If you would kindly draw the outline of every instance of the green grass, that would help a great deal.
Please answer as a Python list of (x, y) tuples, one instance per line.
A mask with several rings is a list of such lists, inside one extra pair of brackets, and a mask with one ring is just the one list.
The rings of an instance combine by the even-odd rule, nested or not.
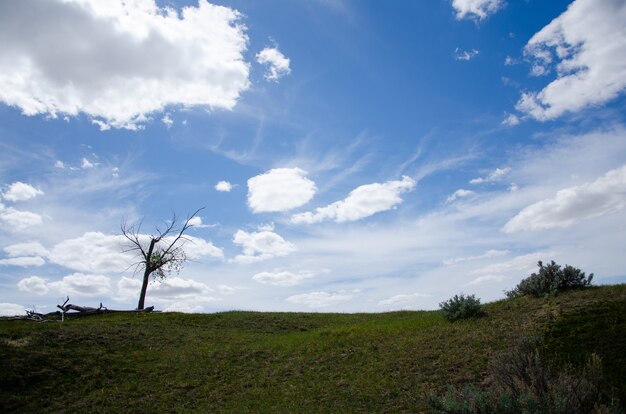
[(0, 412), (129, 412), (142, 413), (165, 412), (427, 412), (426, 394), (444, 392), (447, 386), (468, 383), (481, 384), (490, 356), (507, 348), (519, 335), (542, 334), (546, 337), (546, 347), (556, 362), (578, 364), (593, 350), (603, 358), (608, 379), (624, 400), (625, 361), (624, 356), (626, 284), (568, 292), (552, 298), (521, 298), (504, 300), (486, 305), (486, 317), (450, 323), (437, 312), (399, 312), (379, 314), (320, 314), (231, 312), (218, 314), (188, 315), (167, 313), (102, 315), (67, 321), (43, 323), (0, 320)]

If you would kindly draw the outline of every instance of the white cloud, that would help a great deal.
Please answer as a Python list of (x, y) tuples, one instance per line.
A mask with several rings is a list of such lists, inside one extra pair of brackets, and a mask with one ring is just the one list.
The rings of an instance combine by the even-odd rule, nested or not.
[(524, 230), (539, 230), (570, 226), (580, 220), (587, 219), (611, 213), (623, 209), (626, 205), (626, 165), (608, 172), (603, 176), (592, 182), (559, 190), (554, 197), (543, 200), (528, 206), (506, 223), (503, 229), (506, 233), (511, 233)]
[(10, 303), (0, 303), (0, 316), (11, 316), (24, 315), (25, 313), (26, 307), (25, 307), (21, 305)]
[(443, 262), (444, 265), (451, 265), (463, 262), (477, 260), (486, 259), (504, 256), (509, 254), (511, 252), (508, 250), (497, 250), (493, 249), (487, 251), (481, 255), (461, 257), (445, 260)]
[(45, 264), (45, 260), (38, 256), (30, 257), (14, 257), (6, 259), (0, 259), (0, 266), (19, 266), (23, 267), (36, 266), (41, 266)]
[[(147, 294), (152, 300), (161, 301), (179, 301), (185, 299), (195, 299), (213, 291), (210, 287), (203, 283), (197, 282), (191, 279), (186, 279), (178, 277), (170, 277), (153, 283), (148, 287)], [(139, 290), (135, 293), (138, 294)]]
[(520, 120), (518, 116), (514, 114), (507, 114), (502, 122), (503, 125), (510, 126), (515, 126), (519, 124), (520, 124)]
[[(216, 300), (208, 295), (214, 290), (203, 283), (190, 279), (186, 279), (179, 277), (169, 277), (162, 280), (155, 281), (155, 280), (150, 281), (146, 296), (148, 301), (164, 304), (168, 304), (166, 310), (173, 311), (183, 311), (182, 308), (189, 309), (198, 309), (202, 310), (198, 303), (210, 302)], [(134, 278), (122, 277), (118, 282), (118, 290), (117, 295), (118, 299), (128, 301), (138, 299), (141, 287), (141, 282), (140, 278)]]
[(249, 66), (243, 56), (248, 40), (238, 11), (199, 0), (198, 7), (184, 7), (179, 13), (171, 8), (159, 8), (154, 0), (118, 1), (81, 0), (51, 1), (24, 0), (0, 5), (0, 35), (5, 46), (0, 61), (0, 102), (20, 108), (25, 115), (46, 114), (54, 118), (57, 114), (74, 116), (84, 112), (104, 129), (111, 127), (137, 129), (150, 113), (175, 105), (232, 109), (243, 91), (249, 87)]
[(28, 242), (26, 243), (18, 243), (7, 246), (3, 248), (7, 255), (11, 257), (26, 256), (47, 256), (49, 252), (41, 243), (37, 242)]
[(230, 295), (236, 292), (237, 290), (237, 288), (226, 285), (219, 285), (218, 288), (220, 294), (225, 295)]
[(455, 60), (465, 61), (469, 61), (475, 57), (479, 54), (479, 51), (475, 49), (467, 50), (462, 50), (458, 48), (456, 48), (454, 52), (454, 56)]
[[(186, 240), (181, 245), (186, 254), (188, 259), (197, 260), (203, 257), (209, 257), (219, 259), (224, 259), (224, 254), (222, 249), (215, 246), (210, 242), (198, 237), (190, 236), (184, 236)], [(173, 238), (170, 237), (162, 239), (162, 243), (165, 244), (173, 242)]]
[(46, 280), (40, 277), (36, 276), (32, 276), (20, 280), (17, 285), (20, 291), (38, 295), (43, 295), (48, 293), (49, 289), (46, 283)]
[(475, 194), (475, 192), (470, 190), (461, 189), (457, 189), (454, 193), (447, 197), (446, 202), (450, 203), (458, 199), (467, 197)]
[(402, 294), (396, 295), (384, 300), (382, 300), (377, 304), (380, 306), (389, 306), (408, 305), (412, 304), (417, 300), (421, 298), (430, 297), (430, 295), (419, 293), (415, 293), (413, 294)]
[(59, 160), (57, 160), (54, 165), (55, 168), (64, 169), (66, 168), (65, 163)]
[(219, 181), (214, 187), (216, 191), (223, 192), (229, 192), (232, 190), (233, 186), (230, 182), (226, 181)]
[(531, 38), (525, 48), (525, 55), (533, 60), (533, 74), (545, 74), (555, 58), (558, 62), (556, 66), (557, 78), (539, 92), (523, 93), (515, 109), (528, 114), (534, 118), (543, 121), (557, 118), (567, 112), (576, 112), (592, 105), (601, 105), (623, 93), (626, 87), (626, 10), (626, 4), (621, 0), (577, 0), (569, 5), (567, 10)]
[[(142, 282), (138, 277), (136, 278), (123, 277), (118, 281), (117, 288), (117, 299), (125, 301), (136, 299), (138, 299), (140, 293)], [(150, 286), (147, 288), (150, 289)]]
[(266, 80), (277, 81), (282, 77), (291, 73), (290, 64), (290, 59), (285, 57), (276, 47), (272, 48), (266, 48), (256, 54), (257, 63), (266, 65), (267, 68), (264, 76)]
[(74, 273), (63, 278), (62, 280), (48, 283), (48, 287), (53, 289), (64, 295), (71, 295), (94, 296), (102, 295), (110, 293), (110, 280), (107, 276), (99, 275), (78, 273)]
[(97, 165), (91, 162), (87, 159), (86, 158), (82, 158), (81, 163), (81, 168), (84, 169), (90, 169)]
[(130, 255), (123, 254), (122, 251), (127, 244), (127, 240), (122, 235), (108, 235), (98, 232), (87, 232), (80, 237), (66, 240), (55, 245), (51, 250), (49, 256), (50, 261), (54, 263), (77, 271), (98, 273), (121, 272), (127, 270), (132, 263), (134, 258)]
[(480, 276), (467, 283), (468, 286), (473, 285), (477, 285), (492, 282), (499, 282), (509, 279), (505, 276), (501, 275), (483, 275), (485, 276)]
[(30, 199), (35, 197), (39, 195), (44, 195), (43, 191), (25, 183), (17, 181), (10, 185), (9, 185), (7, 190), (2, 193), (3, 198), (9, 201), (15, 202), (16, 201), (22, 201)]
[(170, 115), (171, 114), (167, 113), (161, 118), (161, 122), (168, 128), (170, 128), (173, 124), (174, 122), (170, 116)]
[(189, 224), (196, 228), (212, 228), (217, 226), (217, 224), (204, 224), (201, 217), (199, 216), (195, 216), (189, 220)]
[(402, 202), (401, 194), (412, 191), (417, 183), (410, 177), (404, 176), (402, 180), (390, 181), (383, 183), (376, 183), (363, 185), (353, 190), (348, 197), (343, 200), (333, 203), (325, 207), (318, 208), (314, 212), (308, 212), (292, 215), (291, 220), (295, 224), (305, 223), (309, 224), (321, 222), (327, 220), (333, 220), (338, 223), (363, 219), (377, 213), (392, 209)]
[(12, 231), (20, 231), (32, 226), (43, 224), (43, 218), (38, 214), (31, 212), (18, 210), (11, 207), (6, 208), (0, 203), (0, 220), (1, 220), (8, 224)]
[(306, 279), (314, 277), (314, 273), (309, 271), (302, 271), (295, 273), (288, 271), (275, 270), (272, 272), (261, 272), (254, 275), (252, 279), (259, 283), (285, 287), (286, 286), (294, 286), (299, 284)]
[(120, 177), (119, 176), (119, 168), (117, 167), (113, 167), (111, 171), (111, 175), (116, 178)]
[(286, 211), (306, 204), (315, 194), (317, 190), (314, 182), (306, 177), (306, 172), (299, 168), (277, 168), (257, 176), (253, 177), (248, 180), (248, 204), (253, 213)]
[[(50, 261), (71, 269), (83, 272), (102, 273), (121, 272), (132, 269), (132, 265), (137, 263), (140, 258), (130, 253), (123, 253), (129, 246), (129, 242), (121, 235), (108, 235), (98, 232), (88, 232), (80, 237), (66, 240), (59, 243), (52, 248), (49, 255)], [(223, 251), (204, 239), (187, 235), (181, 245), (186, 254), (188, 259), (197, 260), (203, 257), (209, 257), (223, 259)], [(141, 233), (138, 238), (143, 242), (148, 242), (150, 236)], [(161, 243), (166, 244), (174, 240), (172, 236), (161, 239)]]
[[(517, 277), (529, 273), (535, 268), (538, 261), (553, 257), (554, 252), (535, 252), (528, 254), (517, 256), (507, 261), (491, 264), (475, 270), (470, 273), (474, 275), (481, 275), (476, 279), (473, 280), (469, 283), (474, 283), (478, 278), (482, 281), (494, 280), (499, 277), (512, 276)], [(482, 279), (479, 277), (485, 277)]]
[(505, 176), (511, 172), (511, 168), (507, 167), (508, 168), (497, 168), (485, 177), (474, 178), (469, 181), (470, 184), (478, 184), (496, 182), (501, 180)]
[(515, 65), (519, 63), (517, 59), (513, 58), (510, 56), (506, 56), (504, 63), (504, 65), (509, 66)]
[(325, 307), (348, 301), (352, 299), (353, 295), (343, 292), (331, 293), (320, 291), (318, 292), (314, 292), (302, 294), (294, 295), (287, 298), (287, 301), (298, 304), (302, 304), (311, 307)]
[(171, 304), (164, 309), (163, 308), (163, 312), (169, 312), (192, 313), (202, 313), (205, 309), (199, 305), (192, 305), (185, 303), (176, 302)]
[(456, 18), (460, 20), (465, 18), (482, 20), (495, 13), (505, 4), (503, 0), (452, 0), (452, 6), (456, 12)]
[(285, 256), (297, 250), (296, 246), (282, 238), (280, 235), (270, 231), (264, 231), (248, 233), (242, 230), (238, 230), (234, 236), (233, 243), (242, 246), (243, 250), (243, 254), (236, 256), (233, 261), (239, 263), (252, 263), (265, 260), (276, 257)]

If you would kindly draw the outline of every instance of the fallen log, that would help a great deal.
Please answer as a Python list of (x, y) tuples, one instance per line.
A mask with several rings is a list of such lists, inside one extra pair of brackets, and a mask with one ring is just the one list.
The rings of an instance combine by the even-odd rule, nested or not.
[(66, 317), (79, 317), (109, 313), (149, 313), (154, 311), (154, 305), (140, 310), (139, 309), (131, 310), (117, 310), (105, 308), (101, 302), (99, 308), (69, 304), (69, 295), (63, 304), (57, 306), (60, 310), (43, 314), (34, 311), (26, 310), (26, 315), (10, 318), (12, 320), (30, 320), (40, 322), (46, 322), (54, 320), (60, 316), (62, 321), (64, 321)]

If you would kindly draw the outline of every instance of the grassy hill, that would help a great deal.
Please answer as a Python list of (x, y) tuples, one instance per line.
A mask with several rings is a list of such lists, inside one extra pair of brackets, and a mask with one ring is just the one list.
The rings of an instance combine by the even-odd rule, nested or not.
[(567, 292), (554, 297), (509, 299), (486, 305), (487, 317), (450, 323), (437, 312), (397, 312), (378, 314), (327, 314), (235, 312), (191, 315), (169, 313), (100, 315), (58, 323), (0, 320), (0, 412), (196, 412), (428, 412), (425, 396), (430, 393), (443, 393), (449, 384), (482, 383), (489, 358), (506, 349), (520, 336), (538, 334), (545, 338), (546, 353), (557, 364), (581, 365), (589, 353), (595, 352), (602, 358), (607, 380), (625, 402), (626, 355), (626, 284)]

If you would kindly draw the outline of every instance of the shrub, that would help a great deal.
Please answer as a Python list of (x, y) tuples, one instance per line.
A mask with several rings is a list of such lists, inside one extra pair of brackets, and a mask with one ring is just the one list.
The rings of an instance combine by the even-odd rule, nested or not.
[(580, 269), (567, 265), (563, 269), (553, 261), (545, 267), (540, 260), (538, 263), (539, 269), (539, 273), (533, 273), (527, 278), (522, 280), (513, 290), (505, 292), (508, 297), (517, 297), (526, 295), (540, 297), (538, 296), (553, 295), (562, 291), (578, 288), (582, 288), (590, 286), (593, 278), (593, 272), (588, 277)]
[(549, 414), (620, 413), (619, 401), (610, 397), (606, 392), (602, 371), (601, 359), (596, 355), (592, 354), (582, 372), (574, 372), (569, 368), (559, 372), (552, 370), (540, 355), (540, 341), (534, 338), (525, 338), (519, 342), (517, 346), (493, 359), (488, 369), (487, 388), (481, 389), (471, 386), (466, 386), (460, 389), (450, 388), (444, 397), (429, 395), (428, 402), (433, 411), (454, 414), (487, 413), (511, 414), (518, 413)]
[(452, 322), (461, 319), (465, 319), (473, 317), (479, 317), (483, 315), (482, 307), (480, 303), (480, 299), (478, 299), (473, 295), (466, 296), (463, 294), (453, 296), (453, 297), (448, 300), (439, 304), (441, 311), (445, 318)]

